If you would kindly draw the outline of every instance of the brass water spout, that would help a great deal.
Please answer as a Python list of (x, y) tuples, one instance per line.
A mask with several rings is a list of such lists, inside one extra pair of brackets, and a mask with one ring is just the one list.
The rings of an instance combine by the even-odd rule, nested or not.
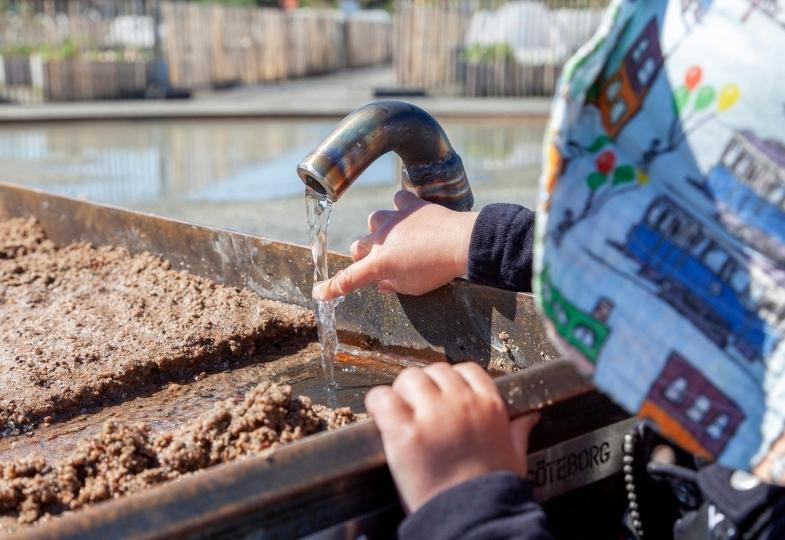
[(298, 175), (309, 188), (333, 202), (337, 201), (368, 166), (381, 156), (392, 151), (399, 155), (403, 162), (403, 176), (402, 187), (416, 194), (422, 199), (439, 204), (454, 210), (466, 211), (472, 208), (474, 200), (461, 159), (452, 147), (443, 129), (431, 115), (414, 105), (397, 101), (384, 101), (370, 104), (357, 110), (345, 118), (336, 128), (298, 167)]

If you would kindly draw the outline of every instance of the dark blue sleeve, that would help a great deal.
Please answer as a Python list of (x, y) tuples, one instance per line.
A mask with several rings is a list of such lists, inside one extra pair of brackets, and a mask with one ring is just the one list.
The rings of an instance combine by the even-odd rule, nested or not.
[(534, 500), (531, 489), (527, 481), (512, 473), (499, 471), (482, 476), (456, 486), (436, 496), (404, 520), (398, 530), (398, 539), (403, 540), (553, 540), (546, 528), (546, 520), (544, 512)]
[(515, 204), (489, 204), (481, 210), (473, 229), (469, 252), (468, 278), (472, 281), (500, 288), (529, 293), (531, 289), (535, 212)]

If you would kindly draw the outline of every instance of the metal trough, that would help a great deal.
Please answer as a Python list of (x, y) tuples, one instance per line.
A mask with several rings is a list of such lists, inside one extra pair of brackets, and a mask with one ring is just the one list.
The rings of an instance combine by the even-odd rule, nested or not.
[[(379, 294), (370, 288), (351, 295), (338, 311), (337, 320), (341, 342), (373, 353), (374, 360), (392, 366), (444, 360), (475, 360), (495, 374), (512, 416), (543, 409), (543, 419), (532, 437), (530, 460), (531, 478), (539, 498), (544, 501), (552, 529), (559, 538), (601, 538), (618, 523), (624, 504), (621, 476), (622, 436), (631, 424), (625, 413), (597, 393), (570, 366), (558, 360), (539, 327), (531, 297), (459, 281), (420, 298)], [(402, 515), (375, 426), (369, 421), (317, 436), (283, 447), (270, 459), (250, 459), (218, 466), (174, 482), (111, 501), (19, 531), (12, 538), (324, 538), (391, 537)], [(172, 265), (223, 284), (250, 289), (263, 297), (310, 307), (311, 262), (309, 249), (254, 236), (199, 226), (0, 184), (0, 218), (35, 216), (55, 243), (62, 245), (77, 241), (126, 247), (132, 253), (148, 251), (170, 261)], [(331, 268), (346, 267), (349, 258), (331, 253)]]

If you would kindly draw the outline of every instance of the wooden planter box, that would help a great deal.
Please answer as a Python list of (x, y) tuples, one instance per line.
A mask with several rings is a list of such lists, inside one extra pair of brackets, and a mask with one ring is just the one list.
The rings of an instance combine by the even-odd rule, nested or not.
[(151, 63), (144, 61), (129, 62), (121, 61), (65, 60), (45, 60), (42, 56), (34, 54), (28, 58), (5, 58), (0, 55), (0, 99), (4, 100), (25, 102), (89, 100), (135, 98), (144, 96), (147, 86)]
[(33, 66), (33, 73), (39, 72), (41, 81), (37, 81), (41, 88), (44, 99), (50, 101), (94, 100), (143, 97), (147, 84), (150, 62), (142, 62), (74, 60), (55, 60), (53, 61), (41, 61), (38, 71)]
[(532, 96), (549, 96), (553, 94), (558, 76), (561, 67), (554, 64), (528, 65), (520, 64), (511, 58), (503, 61), (493, 63), (469, 62), (458, 60), (457, 71), (460, 81), (463, 85), (465, 95), (474, 97), (503, 96), (511, 97)]
[(10, 86), (31, 86), (31, 77), (30, 62), (28, 57), (0, 57), (2, 64), (0, 71), (2, 74), (0, 77), (0, 84), (4, 84)]

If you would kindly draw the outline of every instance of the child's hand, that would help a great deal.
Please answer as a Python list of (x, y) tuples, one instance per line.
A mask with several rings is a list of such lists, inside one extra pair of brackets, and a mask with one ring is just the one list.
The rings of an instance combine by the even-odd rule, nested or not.
[(366, 407), (381, 432), (388, 463), (406, 508), (412, 513), (434, 496), (460, 483), (496, 470), (508, 470), (525, 477), (527, 473), (526, 455), (529, 433), (539, 418), (534, 414), (509, 423), (505, 406), (490, 377), (479, 365), (469, 362), (452, 367), (445, 363), (434, 364), (422, 369), (409, 367), (399, 375), (391, 387), (378, 387), (371, 390), (365, 398)]
[(477, 214), (469, 212), (456, 212), (435, 204), (427, 203), (408, 191), (399, 191), (394, 198), (395, 211), (380, 210), (370, 214), (368, 221), (369, 234), (352, 244), (351, 253), (354, 263), (329, 280), (317, 284), (313, 290), (313, 297), (322, 300), (328, 300), (348, 293), (376, 281), (380, 291), (419, 295), (435, 289), (466, 273), (470, 240)]

